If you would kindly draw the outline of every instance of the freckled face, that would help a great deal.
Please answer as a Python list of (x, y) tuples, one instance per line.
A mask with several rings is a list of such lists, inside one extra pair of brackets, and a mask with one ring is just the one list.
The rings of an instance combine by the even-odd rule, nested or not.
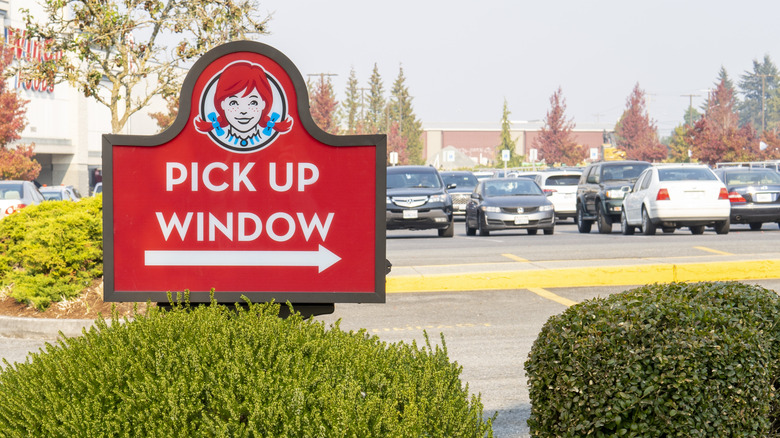
[(260, 123), (261, 113), (266, 104), (260, 96), (255, 88), (248, 95), (242, 92), (224, 99), (221, 103), (221, 107), (225, 114), (227, 121), (232, 127), (240, 132), (246, 132), (252, 129)]

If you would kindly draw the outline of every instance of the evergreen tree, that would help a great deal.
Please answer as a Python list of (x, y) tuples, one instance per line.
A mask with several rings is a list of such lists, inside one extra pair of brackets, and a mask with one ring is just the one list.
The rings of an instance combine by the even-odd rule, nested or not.
[(751, 123), (760, 133), (765, 129), (776, 128), (780, 123), (780, 96), (778, 92), (778, 86), (780, 79), (780, 74), (768, 55), (764, 55), (763, 62), (753, 59), (753, 70), (745, 72), (742, 76), (739, 86), (744, 99), (739, 106), (740, 120), (741, 124)]
[(369, 85), (369, 93), (368, 106), (365, 118), (366, 129), (368, 134), (382, 133), (386, 133), (386, 122), (387, 118), (386, 111), (386, 105), (384, 95), (383, 82), (376, 63), (375, 62)]
[(415, 115), (412, 106), (412, 98), (409, 94), (408, 88), (405, 84), (405, 78), (403, 72), (403, 68), (399, 68), (399, 73), (393, 85), (390, 101), (388, 104), (388, 110), (390, 122), (398, 124), (399, 134), (404, 140), (404, 143), (407, 149), (407, 154), (410, 164), (424, 164), (424, 158), (422, 155), (423, 144), (422, 139), (422, 125)]
[(560, 87), (550, 98), (551, 107), (546, 114), (545, 123), (539, 135), (533, 145), (538, 148), (540, 153), (540, 159), (544, 159), (548, 165), (559, 163), (572, 166), (581, 162), (586, 156), (582, 146), (577, 144), (572, 135), (572, 131), (575, 125), (571, 120), (566, 120), (565, 114), (566, 108), (565, 100), (562, 96), (562, 91)]
[(336, 112), (338, 105), (329, 75), (326, 79), (326, 74), (320, 74), (318, 80), (313, 84), (309, 84), (309, 91), (310, 109), (313, 120), (323, 131), (333, 134), (338, 134), (338, 126)]
[(644, 91), (640, 89), (638, 82), (627, 100), (627, 106), (616, 126), (614, 131), (618, 150), (625, 151), (627, 159), (653, 161), (659, 161), (665, 159), (667, 155), (666, 147), (659, 142), (655, 123), (647, 114)]
[(346, 97), (341, 106), (342, 120), (344, 120), (346, 124), (345, 129), (345, 134), (359, 134), (358, 128), (360, 120), (361, 100), (361, 93), (358, 86), (358, 82), (354, 68), (350, 69), (350, 73), (347, 84)]
[(500, 142), (496, 149), (496, 154), (495, 163), (496, 167), (501, 167), (505, 164), (502, 159), (502, 150), (509, 150), (509, 154), (510, 159), (507, 163), (507, 166), (512, 167), (516, 167), (522, 165), (523, 157), (515, 154), (516, 140), (511, 137), (511, 123), (508, 116), (512, 113), (508, 109), (508, 104), (505, 98), (504, 100), (502, 114), (501, 125)]
[(665, 162), (674, 163), (683, 163), (690, 162), (689, 152), (692, 146), (689, 141), (688, 130), (694, 125), (686, 123), (679, 125), (675, 128), (671, 137), (668, 143), (668, 156)]

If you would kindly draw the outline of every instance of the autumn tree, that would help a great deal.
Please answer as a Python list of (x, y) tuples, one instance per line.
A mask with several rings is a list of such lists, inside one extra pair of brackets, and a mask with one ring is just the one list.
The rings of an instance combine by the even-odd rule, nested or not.
[(410, 164), (424, 164), (422, 134), (422, 124), (415, 114), (412, 105), (412, 98), (405, 83), (405, 78), (403, 72), (403, 68), (399, 68), (399, 73), (392, 87), (390, 100), (388, 104), (388, 116), (391, 124), (398, 124), (399, 133), (407, 150)]
[[(42, 166), (34, 159), (34, 145), (18, 145), (9, 148), (10, 143), (19, 140), (26, 125), (26, 106), (28, 102), (20, 97), (18, 93), (9, 86), (7, 81), (0, 79), (0, 179), (7, 180), (33, 180), (38, 177)], [(13, 60), (13, 53), (11, 49), (3, 45), (0, 49), (0, 77), (4, 77), (7, 68)]]
[(776, 160), (780, 159), (780, 135), (778, 135), (777, 131), (771, 130), (766, 130), (762, 136), (762, 140), (766, 147), (763, 151), (760, 152), (760, 156), (762, 160)]
[(163, 131), (169, 127), (175, 120), (178, 114), (179, 104), (179, 95), (171, 96), (166, 100), (166, 112), (157, 112), (149, 113), (149, 116), (153, 118), (158, 126), (160, 127), (160, 131)]
[(618, 149), (625, 151), (627, 159), (651, 161), (660, 161), (667, 157), (666, 147), (659, 142), (655, 123), (649, 116), (646, 109), (645, 94), (637, 82), (627, 101), (626, 108), (616, 126), (614, 131)]
[(22, 78), (44, 79), (51, 83), (67, 82), (111, 111), (111, 131), (118, 134), (125, 126), (130, 116), (146, 107), (154, 96), (169, 97), (179, 92), (183, 68), (215, 46), (231, 41), (247, 39), (266, 33), (267, 18), (257, 14), (260, 9), (254, 0), (40, 0), (45, 16), (40, 23), (29, 10), (25, 12), (26, 29), (29, 37), (46, 42), (46, 50), (56, 53), (61, 51), (65, 56), (38, 63), (22, 62), (19, 67)]
[(386, 101), (384, 95), (384, 89), (383, 82), (376, 63), (375, 64), (369, 82), (369, 87), (368, 104), (365, 115), (364, 122), (366, 126), (366, 134), (386, 133), (386, 122), (387, 118), (386, 111)]
[(548, 165), (559, 163), (571, 166), (578, 164), (585, 158), (586, 154), (581, 145), (577, 144), (573, 137), (572, 132), (575, 125), (571, 120), (567, 120), (565, 115), (566, 107), (565, 100), (562, 96), (562, 91), (560, 86), (550, 99), (551, 107), (546, 114), (544, 125), (534, 142), (534, 146), (540, 150), (540, 159), (544, 159)]
[(412, 161), (409, 156), (409, 149), (405, 137), (401, 133), (400, 124), (396, 121), (390, 123), (390, 126), (387, 134), (388, 164), (389, 166), (389, 153), (394, 152), (398, 153), (398, 164), (402, 165), (415, 164), (420, 164)]
[(668, 148), (668, 155), (665, 162), (674, 163), (685, 163), (691, 161), (689, 154), (692, 148), (688, 134), (689, 129), (694, 125), (690, 124), (682, 124), (675, 127), (675, 128), (669, 141)]
[(722, 77), (718, 85), (708, 98), (705, 113), (688, 132), (687, 140), (691, 147), (693, 158), (710, 165), (724, 161), (746, 161), (755, 160), (759, 156), (758, 143), (758, 137), (750, 122), (739, 127), (739, 116), (734, 106), (733, 92)]
[(309, 84), (309, 90), (310, 112), (315, 123), (324, 131), (333, 134), (338, 134), (337, 110), (338, 105), (330, 78), (324, 74), (320, 74), (318, 80)]
[(764, 55), (763, 62), (753, 59), (753, 70), (745, 72), (741, 77), (739, 87), (744, 97), (739, 108), (740, 120), (741, 124), (751, 123), (760, 133), (765, 129), (780, 128), (780, 74), (768, 55)]

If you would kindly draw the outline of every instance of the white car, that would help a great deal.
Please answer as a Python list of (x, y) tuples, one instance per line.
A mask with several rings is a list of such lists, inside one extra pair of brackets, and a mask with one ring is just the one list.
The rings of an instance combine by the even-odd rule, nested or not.
[(561, 219), (572, 218), (576, 218), (576, 196), (578, 183), (582, 172), (581, 168), (570, 170), (552, 170), (542, 172), (536, 175), (535, 180), (537, 183), (550, 198), (547, 198), (554, 204), (556, 218)]
[(28, 205), (37, 205), (45, 200), (35, 184), (29, 181), (13, 180), (0, 181), (0, 220), (4, 217), (17, 212)]
[(704, 165), (676, 164), (672, 165), (655, 165), (648, 168), (639, 176), (633, 188), (624, 198), (621, 222), (623, 235), (633, 234), (636, 227), (641, 229), (644, 235), (653, 235), (658, 227), (666, 233), (672, 233), (676, 228), (688, 227), (693, 234), (702, 234), (707, 226), (713, 226), (718, 234), (725, 234), (729, 231), (730, 204), (727, 189), (710, 168)]

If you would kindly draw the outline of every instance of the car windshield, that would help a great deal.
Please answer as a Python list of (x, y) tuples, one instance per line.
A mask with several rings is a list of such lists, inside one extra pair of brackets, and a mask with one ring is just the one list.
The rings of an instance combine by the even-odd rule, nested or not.
[(734, 172), (726, 173), (726, 183), (729, 185), (759, 185), (780, 184), (780, 173), (773, 171), (760, 171), (752, 170), (754, 171)]
[(703, 168), (689, 168), (681, 167), (679, 168), (659, 168), (658, 172), (659, 176), (659, 181), (702, 181), (717, 180), (717, 178), (709, 169)]
[(23, 187), (21, 183), (13, 183), (9, 184), (4, 184), (0, 185), (0, 199), (13, 200), (17, 199), (21, 199), (23, 191)]
[(388, 173), (387, 178), (387, 189), (408, 188), (441, 188), (441, 183), (435, 173), (430, 172), (408, 171), (410, 172)]
[(515, 179), (511, 179), (491, 181), (485, 182), (484, 192), (486, 197), (505, 196), (518, 196), (539, 195), (543, 195), (542, 191), (536, 183), (531, 180), (523, 178), (519, 178)]
[(544, 184), (548, 186), (577, 186), (581, 175), (577, 174), (572, 174), (570, 175), (559, 175), (551, 176), (547, 178)]
[(628, 164), (626, 165), (619, 165), (603, 166), (601, 180), (602, 181), (632, 180), (636, 180), (643, 170), (644, 171), (650, 164)]
[(462, 188), (475, 187), (478, 183), (477, 178), (472, 174), (442, 174), (442, 178), (444, 181), (445, 185), (449, 186), (456, 183), (457, 188)]
[(62, 194), (57, 192), (43, 192), (42, 194), (46, 200), (62, 200)]

